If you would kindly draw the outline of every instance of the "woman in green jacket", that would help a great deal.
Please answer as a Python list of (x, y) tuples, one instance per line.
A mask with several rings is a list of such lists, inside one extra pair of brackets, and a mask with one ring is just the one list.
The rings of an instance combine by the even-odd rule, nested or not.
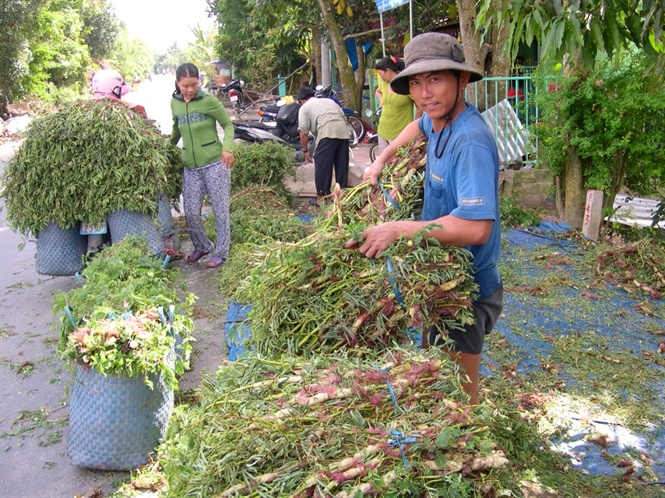
[[(184, 165), (183, 202), (187, 227), (195, 250), (186, 258), (188, 262), (192, 263), (213, 252), (206, 265), (210, 268), (218, 267), (228, 258), (230, 243), (229, 206), (231, 179), (231, 168), (234, 162), (234, 157), (230, 150), (233, 143), (234, 132), (233, 123), (219, 100), (212, 94), (203, 92), (200, 87), (199, 70), (194, 64), (186, 63), (176, 68), (176, 89), (172, 96), (171, 105), (173, 120), (172, 143), (177, 144), (182, 137), (183, 144), (182, 157)], [(201, 218), (202, 205), (207, 193), (211, 202), (216, 224), (216, 244), (207, 238)], [(223, 144), (217, 133), (217, 122), (224, 130)]]

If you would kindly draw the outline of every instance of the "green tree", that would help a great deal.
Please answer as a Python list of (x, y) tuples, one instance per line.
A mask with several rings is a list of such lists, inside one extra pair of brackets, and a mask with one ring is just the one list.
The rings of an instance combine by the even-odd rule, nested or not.
[(0, 90), (4, 91), (11, 100), (22, 96), (26, 92), (24, 81), (29, 73), (29, 64), (32, 59), (32, 53), (29, 46), (29, 42), (37, 30), (37, 20), (48, 0), (3, 0), (0, 4), (0, 49)]
[(275, 85), (277, 74), (287, 74), (305, 62), (306, 48), (309, 34), (308, 26), (296, 22), (304, 19), (306, 24), (306, 17), (299, 17), (301, 1), (288, 2), (288, 6), (281, 2), (264, 2), (256, 0), (209, 0), (210, 9), (216, 16), (219, 28), (216, 40), (215, 54), (234, 67), (237, 75), (243, 77), (254, 88), (265, 90)]
[(153, 71), (156, 61), (154, 53), (149, 49), (141, 39), (131, 38), (126, 30), (122, 30), (118, 36), (114, 47), (107, 61), (111, 66), (122, 74), (126, 81), (132, 81), (132, 75), (136, 73), (141, 76)]
[(187, 60), (192, 61), (207, 77), (207, 79), (214, 79), (215, 69), (211, 62), (216, 59), (214, 51), (215, 43), (215, 29), (203, 29), (198, 25), (191, 29), (194, 38), (194, 42), (189, 42), (184, 52), (187, 54)]
[(76, 92), (83, 88), (86, 76), (86, 70), (89, 60), (89, 51), (83, 40), (83, 33), (84, 25), (75, 2), (64, 1), (50, 3), (47, 8), (42, 10), (36, 22), (37, 26), (37, 33), (29, 43), (32, 59), (29, 64), (29, 74), (24, 77), (24, 83), (27, 91), (37, 95), (44, 100), (53, 101), (58, 100), (58, 90), (64, 87), (72, 87)]
[(537, 98), (539, 107), (542, 111), (541, 122), (534, 128), (543, 152), (543, 160), (557, 177), (564, 171), (571, 150), (575, 151), (583, 163), (589, 165), (585, 171), (585, 187), (604, 191), (604, 208), (611, 209), (616, 195), (625, 187), (635, 195), (650, 196), (658, 193), (665, 185), (665, 148), (665, 91), (663, 77), (648, 69), (653, 65), (653, 58), (643, 53), (624, 52), (618, 64), (606, 58), (598, 62), (587, 78), (569, 77), (555, 84), (546, 70), (536, 77), (539, 92)]
[[(632, 43), (651, 53), (662, 41), (662, 24), (665, 5), (659, 0), (590, 0), (567, 2), (559, 0), (544, 2), (537, 0), (513, 0), (506, 10), (499, 10), (495, 1), (482, 0), (478, 17), (479, 27), (508, 26), (510, 31), (509, 42), (504, 49), (515, 55), (519, 41), (529, 44), (536, 41), (541, 48), (541, 59), (552, 64), (563, 63), (565, 77), (575, 77), (574, 84), (582, 86), (590, 76), (599, 55), (605, 55), (611, 59), (624, 48)], [(566, 161), (557, 178), (558, 194), (558, 209), (563, 221), (579, 228), (583, 222), (585, 199), (585, 189), (593, 167), (591, 158), (584, 158), (572, 136), (563, 136), (567, 156)]]
[(88, 47), (92, 58), (96, 60), (101, 60), (109, 56), (114, 47), (118, 35), (120, 30), (120, 23), (111, 6), (109, 0), (83, 0), (81, 7), (81, 15), (84, 25), (83, 36), (85, 43)]

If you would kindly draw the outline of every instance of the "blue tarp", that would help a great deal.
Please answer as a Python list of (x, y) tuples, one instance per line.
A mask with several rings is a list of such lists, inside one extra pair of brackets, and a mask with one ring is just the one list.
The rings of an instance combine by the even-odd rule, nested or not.
[(243, 305), (235, 302), (231, 302), (228, 309), (225, 330), (225, 336), (227, 344), (229, 348), (229, 360), (236, 361), (245, 351), (244, 343), (251, 333), (247, 320), (247, 315), (252, 307), (248, 305)]
[[(548, 287), (548, 299), (525, 292), (505, 292), (503, 313), (486, 345), (481, 372), (483, 376), (493, 375), (497, 365), (492, 356), (500, 355), (502, 351), (493, 351), (491, 344), (497, 344), (497, 332), (507, 339), (511, 347), (519, 351), (516, 371), (519, 376), (543, 371), (543, 363), (552, 357), (553, 340), (561, 336), (577, 336), (583, 344), (599, 344), (605, 349), (580, 351), (580, 355), (603, 354), (609, 361), (631, 355), (640, 357), (658, 350), (658, 338), (648, 331), (658, 328), (665, 331), (665, 303), (644, 297), (637, 299), (618, 287), (606, 284), (587, 289), (588, 282), (574, 269), (585, 258), (585, 250), (575, 243), (556, 236), (566, 232), (569, 227), (555, 224), (542, 224), (532, 232), (524, 230), (508, 230), (504, 233), (503, 258), (510, 262), (510, 269), (518, 274), (520, 280), (528, 281), (532, 277), (534, 284), (549, 276), (562, 279), (562, 284)], [(644, 452), (654, 459), (651, 468), (661, 479), (665, 479), (665, 422), (657, 421), (642, 434), (633, 433), (617, 421), (591, 417), (572, 406), (563, 411), (563, 422), (571, 428), (562, 438), (552, 442), (557, 449), (569, 455), (574, 465), (594, 474), (613, 475), (622, 471), (607, 461), (602, 454), (616, 456), (631, 451)], [(654, 363), (645, 368), (654, 368), (656, 385), (648, 386), (661, 403), (665, 403), (665, 369)], [(579, 382), (563, 370), (558, 374), (565, 384), (562, 394), (574, 393)], [(560, 263), (550, 268), (534, 261), (535, 254), (554, 254)], [(603, 433), (611, 444), (606, 448), (588, 441), (586, 437)], [(656, 312), (654, 317), (640, 311), (636, 305), (645, 299)], [(628, 404), (633, 393), (607, 393), (621, 398)]]

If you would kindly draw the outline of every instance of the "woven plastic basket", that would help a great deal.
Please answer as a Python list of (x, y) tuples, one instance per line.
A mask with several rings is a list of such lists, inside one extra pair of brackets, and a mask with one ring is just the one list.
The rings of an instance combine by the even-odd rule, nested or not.
[(172, 215), (171, 211), (171, 207), (168, 199), (165, 195), (161, 195), (158, 199), (158, 208), (157, 219), (163, 236), (168, 235), (174, 228), (174, 224)]
[(142, 213), (123, 210), (120, 210), (109, 213), (107, 218), (112, 244), (116, 243), (131, 235), (138, 235), (145, 238), (152, 253), (159, 257), (163, 256), (164, 250), (164, 241), (160, 229), (150, 216)]
[(164, 242), (165, 249), (173, 251), (177, 251), (180, 249), (181, 245), (177, 230), (175, 228), (171, 210), (171, 206), (168, 199), (165, 195), (161, 195), (158, 199), (158, 213), (157, 218)]
[(80, 234), (80, 228), (79, 224), (66, 230), (54, 224), (49, 224), (37, 235), (36, 266), (36, 272), (43, 275), (60, 276), (70, 276), (83, 269), (83, 258), (87, 249), (87, 237)]
[(78, 365), (71, 396), (67, 453), (73, 464), (82, 467), (101, 470), (131, 470), (148, 462), (149, 457), (165, 434), (174, 402), (173, 390), (167, 387), (156, 375), (151, 379), (154, 385), (152, 390), (145, 385), (142, 378), (111, 376), (106, 377), (94, 370)]

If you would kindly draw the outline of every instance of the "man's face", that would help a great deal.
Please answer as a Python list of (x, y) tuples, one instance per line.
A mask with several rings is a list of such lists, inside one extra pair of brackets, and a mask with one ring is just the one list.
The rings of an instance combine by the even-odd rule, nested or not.
[(448, 70), (441, 70), (439, 71), (422, 73), (409, 77), (409, 91), (411, 96), (418, 107), (431, 118), (433, 122), (444, 120), (446, 116), (452, 112), (458, 92), (465, 87), (468, 82), (469, 74), (464, 72), (460, 73), (458, 82), (458, 73)]

